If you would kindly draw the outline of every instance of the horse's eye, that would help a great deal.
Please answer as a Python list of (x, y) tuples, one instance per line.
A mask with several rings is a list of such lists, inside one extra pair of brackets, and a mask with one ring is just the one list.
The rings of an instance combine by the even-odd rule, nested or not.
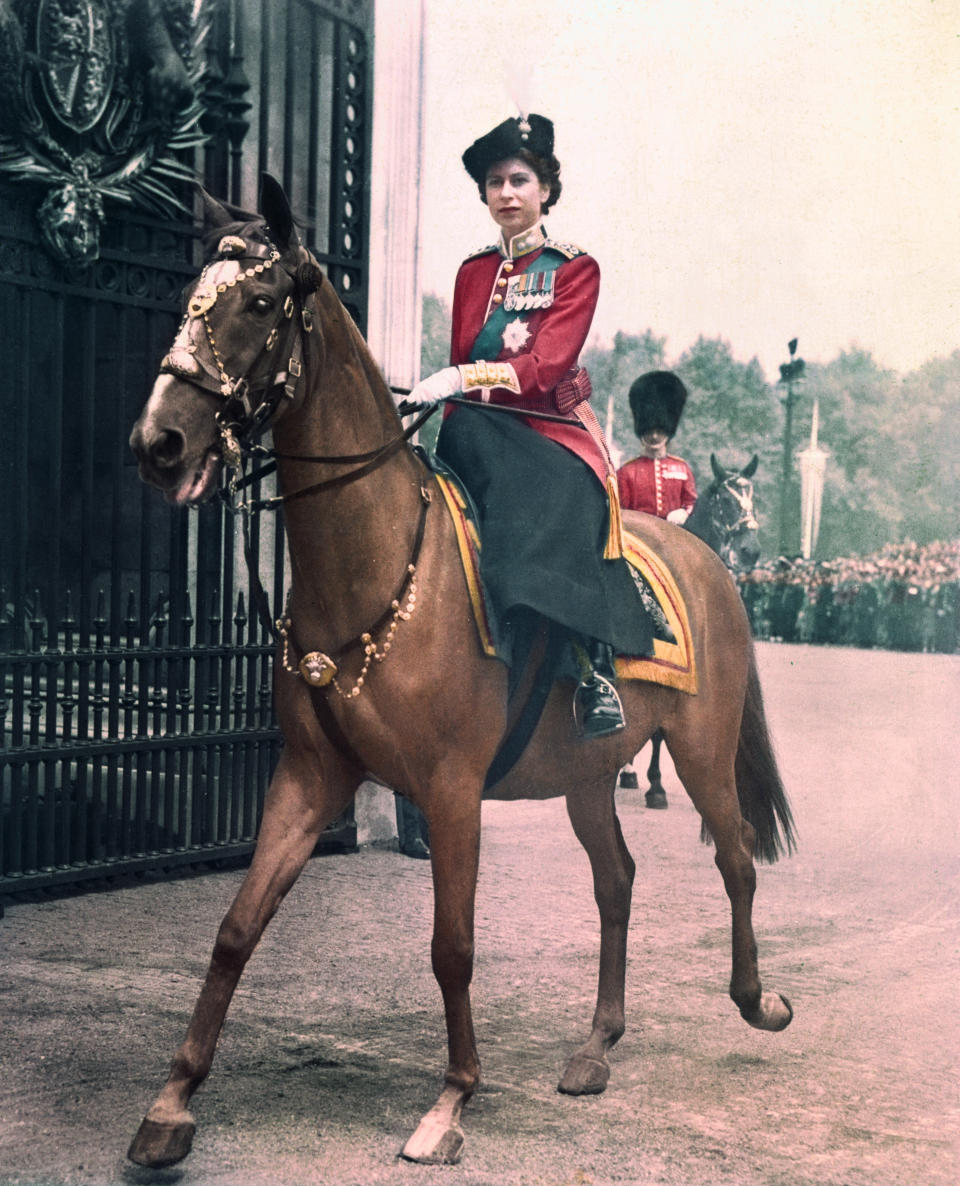
[(266, 296), (257, 296), (252, 301), (250, 307), (255, 313), (266, 313), (271, 311), (274, 307), (274, 303), (272, 299)]

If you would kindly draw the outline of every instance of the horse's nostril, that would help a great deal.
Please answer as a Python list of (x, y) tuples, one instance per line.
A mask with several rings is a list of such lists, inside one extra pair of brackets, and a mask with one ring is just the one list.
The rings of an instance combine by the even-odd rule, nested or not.
[(163, 429), (158, 432), (149, 447), (149, 453), (155, 464), (161, 467), (170, 467), (179, 463), (183, 455), (185, 443), (184, 435), (177, 430)]

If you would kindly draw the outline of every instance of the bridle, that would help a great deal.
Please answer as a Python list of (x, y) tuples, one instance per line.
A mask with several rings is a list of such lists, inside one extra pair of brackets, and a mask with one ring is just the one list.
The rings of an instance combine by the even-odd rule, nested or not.
[[(191, 293), (177, 338), (160, 365), (160, 373), (171, 375), (215, 396), (223, 402), (215, 417), (220, 437), (220, 455), (232, 474), (227, 491), (220, 491), (228, 508), (235, 513), (278, 509), (284, 503), (359, 479), (374, 470), (409, 441), (435, 409), (435, 405), (423, 411), (411, 425), (382, 445), (362, 453), (339, 455), (287, 455), (258, 444), (254, 439), (269, 426), (283, 407), (293, 402), (304, 367), (304, 338), (314, 330), (313, 291), (299, 295), (298, 275), (283, 263), (280, 251), (271, 243), (251, 242), (238, 235), (226, 235), (220, 240), (216, 255), (206, 264)], [(260, 349), (242, 376), (231, 376), (219, 349), (209, 315), (221, 293), (278, 265), (292, 280), (294, 287), (285, 300)], [(260, 500), (234, 503), (233, 499), (242, 489), (274, 471), (276, 459), (311, 463), (353, 465), (357, 468), (291, 492)], [(216, 283), (207, 276), (214, 263), (228, 260), (251, 263), (229, 279)], [(192, 320), (203, 320), (206, 351), (201, 353), (194, 343), (179, 342)], [(280, 358), (286, 359), (286, 368), (275, 370), (268, 364), (286, 327)], [(246, 457), (266, 457), (269, 463), (248, 474), (243, 473)], [(301, 249), (305, 261), (311, 257)]]
[[(722, 534), (716, 549), (730, 569), (737, 569), (740, 565), (740, 557), (734, 540), (743, 533), (757, 531), (759, 527), (753, 508), (753, 485), (751, 480), (738, 473), (732, 473), (717, 481), (713, 487), (719, 496), (726, 494), (734, 502), (735, 516), (731, 519), (721, 517), (713, 520), (716, 529)], [(725, 511), (727, 501), (721, 497), (717, 500)]]
[[(187, 301), (184, 317), (173, 346), (161, 363), (160, 373), (171, 375), (219, 398), (223, 404), (216, 414), (223, 460), (233, 470), (239, 469), (246, 444), (274, 418), (285, 401), (293, 402), (303, 367), (303, 338), (313, 330), (312, 292), (304, 298), (288, 293), (261, 347), (242, 376), (230, 375), (220, 351), (209, 315), (222, 293), (279, 265), (290, 278), (296, 292), (297, 276), (283, 263), (280, 251), (271, 243), (250, 242), (238, 235), (225, 235), (220, 241), (215, 256), (206, 264)], [(235, 261), (239, 270), (231, 278), (218, 281), (208, 275), (214, 264), (224, 261)], [(203, 351), (190, 339), (192, 323), (203, 323)], [(285, 366), (275, 370), (270, 364), (281, 335), (284, 341), (278, 357), (285, 359)]]
[(753, 483), (739, 474), (731, 474), (717, 488), (728, 493), (733, 500), (736, 508), (736, 517), (731, 521), (722, 520), (720, 525), (729, 538), (743, 531), (757, 530), (759, 526), (753, 507)]

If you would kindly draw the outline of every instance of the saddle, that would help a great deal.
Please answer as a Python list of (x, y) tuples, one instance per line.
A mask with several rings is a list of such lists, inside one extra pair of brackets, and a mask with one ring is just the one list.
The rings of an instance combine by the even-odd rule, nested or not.
[[(506, 737), (487, 774), (486, 789), (493, 787), (519, 759), (538, 722), (553, 683), (565, 674), (562, 650), (549, 630), (529, 643), (522, 656), (506, 652), (498, 631), (495, 611), (485, 594), (480, 569), (482, 542), (478, 517), (469, 495), (453, 472), (433, 455), (428, 460), (455, 530), (463, 573), (480, 642), (485, 654), (508, 662), (511, 670), (509, 723)], [(629, 565), (639, 595), (653, 626), (653, 654), (644, 656), (617, 655), (616, 662), (617, 679), (649, 681), (693, 695), (697, 693), (697, 671), (690, 624), (683, 597), (665, 562), (642, 539), (624, 530), (624, 558)]]

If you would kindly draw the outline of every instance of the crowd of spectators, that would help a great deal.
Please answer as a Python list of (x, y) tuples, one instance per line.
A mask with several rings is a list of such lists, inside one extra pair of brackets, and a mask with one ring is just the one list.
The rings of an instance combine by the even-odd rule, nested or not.
[(868, 556), (819, 561), (782, 557), (764, 563), (739, 578), (741, 592), (756, 638), (794, 642), (805, 642), (954, 654), (960, 645), (960, 539), (923, 545), (910, 542), (889, 545)]

